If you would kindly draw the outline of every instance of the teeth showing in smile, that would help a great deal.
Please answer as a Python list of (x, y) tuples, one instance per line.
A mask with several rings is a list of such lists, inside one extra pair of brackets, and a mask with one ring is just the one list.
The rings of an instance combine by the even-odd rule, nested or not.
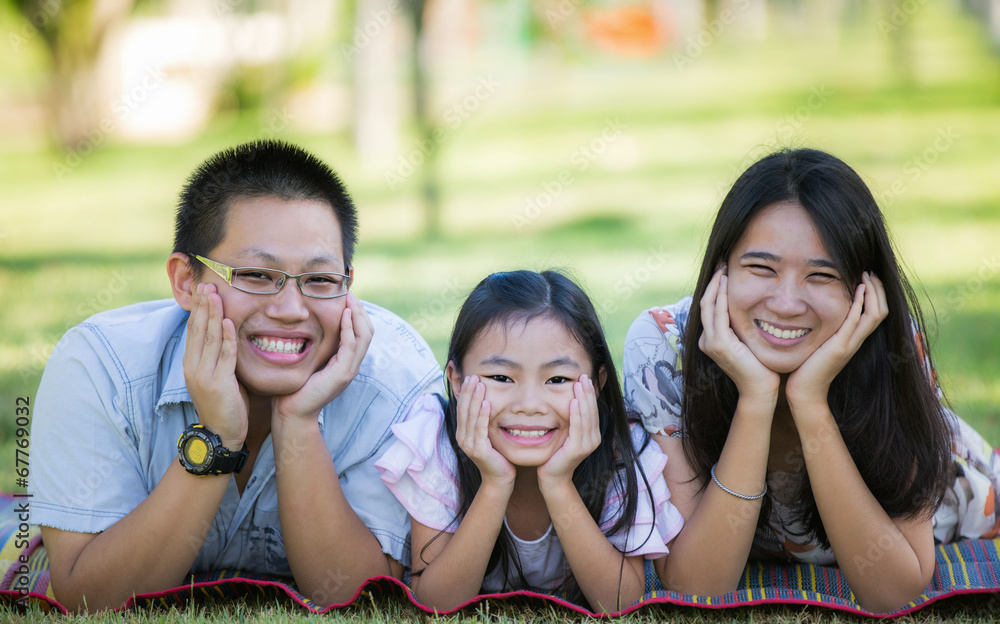
[(508, 433), (515, 437), (532, 438), (537, 438), (542, 436), (548, 433), (548, 430), (534, 430), (528, 431), (513, 429), (505, 429)]
[(758, 326), (766, 332), (776, 337), (783, 339), (792, 339), (802, 337), (810, 331), (809, 329), (789, 330), (781, 330), (763, 321), (758, 320), (756, 322)]
[(250, 339), (253, 345), (264, 351), (278, 353), (290, 353), (295, 354), (303, 352), (306, 340), (302, 339), (279, 339), (259, 337), (254, 337)]

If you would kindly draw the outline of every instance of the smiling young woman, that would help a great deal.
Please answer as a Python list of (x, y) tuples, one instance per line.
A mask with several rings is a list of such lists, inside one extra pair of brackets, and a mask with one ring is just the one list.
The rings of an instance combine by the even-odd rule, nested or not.
[(916, 297), (897, 262), (877, 203), (857, 173), (839, 159), (818, 150), (800, 149), (771, 153), (744, 172), (722, 202), (709, 238), (693, 298), (642, 313), (629, 330), (623, 366), (626, 403), (668, 455), (665, 479), (686, 524), (657, 569), (667, 589), (712, 596), (734, 590), (750, 556), (838, 565), (860, 604), (871, 611), (889, 611), (919, 596), (934, 574), (934, 541), (996, 534), (1000, 459), (969, 426), (945, 408), (922, 331), (925, 326)]

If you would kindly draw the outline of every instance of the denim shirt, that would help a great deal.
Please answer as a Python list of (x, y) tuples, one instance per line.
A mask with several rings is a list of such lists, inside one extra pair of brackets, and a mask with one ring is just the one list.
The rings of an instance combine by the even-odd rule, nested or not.
[[(171, 299), (136, 304), (94, 316), (68, 332), (55, 347), (44, 372), (35, 403), (31, 435), (31, 523), (69, 531), (95, 533), (103, 531), (131, 512), (151, 493), (171, 464), (178, 461), (177, 440), (187, 426), (199, 420), (186, 385), (182, 366), (188, 313)], [(344, 392), (321, 410), (318, 424), (331, 454), (345, 497), (388, 555), (409, 566), (409, 519), (406, 511), (381, 481), (374, 463), (393, 440), (389, 426), (402, 420), (413, 402), (424, 392), (442, 392), (442, 372), (429, 347), (409, 324), (381, 307), (364, 303), (376, 331), (358, 374)], [(228, 568), (291, 577), (280, 526), (272, 441), (269, 435), (261, 447), (242, 497), (233, 478), (192, 568), (192, 573)], [(165, 544), (164, 549), (186, 546)]]

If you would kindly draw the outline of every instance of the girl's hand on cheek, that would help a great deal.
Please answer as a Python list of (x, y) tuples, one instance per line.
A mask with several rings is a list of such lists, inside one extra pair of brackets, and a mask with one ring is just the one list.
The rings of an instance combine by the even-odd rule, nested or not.
[(497, 483), (512, 487), (516, 471), (513, 465), (493, 447), (489, 439), (489, 428), (491, 405), (485, 398), (486, 387), (477, 376), (465, 377), (458, 397), (456, 438), (459, 446), (480, 470), (484, 485), (488, 482)]
[(596, 393), (593, 381), (585, 374), (573, 386), (574, 398), (570, 401), (569, 412), (568, 434), (563, 444), (545, 463), (538, 467), (539, 486), (560, 481), (571, 484), (575, 468), (600, 445), (601, 439)]
[(698, 343), (699, 348), (722, 368), (725, 373), (734, 381), (741, 396), (752, 393), (765, 392), (776, 395), (780, 381), (778, 374), (765, 367), (733, 331), (730, 324), (728, 297), (728, 277), (726, 273), (726, 266), (722, 266), (716, 272), (705, 291), (700, 303), (701, 317), (703, 330)]
[(865, 272), (855, 292), (853, 302), (843, 323), (836, 333), (823, 344), (795, 371), (789, 376), (786, 387), (786, 396), (792, 406), (813, 403), (826, 403), (830, 384), (859, 349), (865, 340), (888, 315), (889, 311), (883, 284), (875, 275)]

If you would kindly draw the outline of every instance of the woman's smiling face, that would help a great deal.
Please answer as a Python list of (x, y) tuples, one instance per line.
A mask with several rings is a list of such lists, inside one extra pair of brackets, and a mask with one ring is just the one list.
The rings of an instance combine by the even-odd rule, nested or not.
[(766, 367), (778, 373), (789, 373), (795, 370), (842, 326), (851, 305), (851, 295), (808, 213), (796, 202), (780, 202), (766, 207), (755, 216), (735, 246), (728, 260), (728, 305), (731, 328)]

